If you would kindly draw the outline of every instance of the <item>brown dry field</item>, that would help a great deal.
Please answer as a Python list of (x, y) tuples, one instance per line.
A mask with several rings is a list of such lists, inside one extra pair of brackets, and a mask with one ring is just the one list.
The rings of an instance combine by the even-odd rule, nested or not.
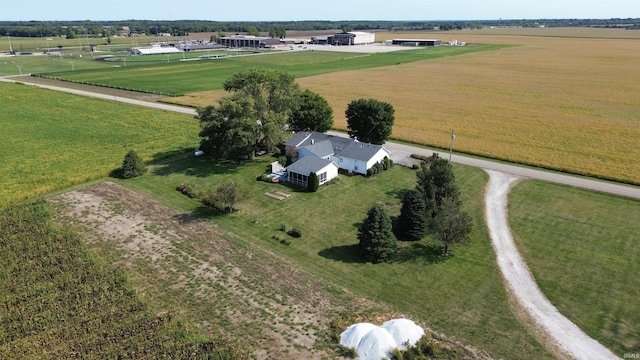
[[(336, 129), (346, 130), (345, 108), (350, 101), (360, 98), (373, 98), (391, 103), (397, 111), (392, 138), (442, 148), (449, 149), (451, 131), (455, 130), (454, 150), (552, 169), (563, 169), (575, 173), (640, 184), (640, 50), (640, 31), (597, 29), (545, 29), (487, 29), (474, 31), (403, 33), (380, 32), (375, 35), (378, 42), (393, 38), (435, 38), (473, 43), (508, 44), (516, 46), (495, 51), (429, 60), (404, 65), (334, 73), (298, 79), (300, 85), (320, 94), (328, 100), (334, 111)], [(178, 102), (202, 106), (202, 98), (212, 104), (224, 92), (209, 92), (189, 95)]]

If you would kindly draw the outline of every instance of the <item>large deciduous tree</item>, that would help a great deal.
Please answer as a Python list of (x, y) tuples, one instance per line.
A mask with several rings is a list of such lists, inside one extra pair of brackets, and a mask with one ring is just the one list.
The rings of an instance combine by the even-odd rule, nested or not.
[(294, 107), (289, 117), (289, 123), (291, 131), (310, 131), (325, 132), (331, 129), (333, 122), (333, 111), (325, 98), (307, 89), (297, 95)]
[(455, 179), (452, 166), (448, 161), (434, 154), (420, 169), (417, 173), (417, 183), (416, 188), (422, 195), (424, 199), (426, 207), (426, 217), (434, 217), (444, 198), (449, 198), (458, 203), (458, 197), (459, 191), (455, 183)]
[(287, 137), (286, 122), (291, 109), (291, 104), (299, 89), (292, 75), (274, 70), (251, 70), (235, 74), (224, 83), (224, 89), (232, 94), (220, 100), (218, 107), (210, 106), (200, 110), (196, 118), (201, 122), (201, 150), (220, 157), (241, 156), (252, 158), (260, 148), (271, 151)]
[(390, 137), (395, 117), (394, 116), (395, 110), (391, 104), (374, 99), (358, 99), (349, 103), (345, 113), (347, 119), (348, 129), (348, 135), (361, 141), (381, 145)]
[(422, 194), (416, 190), (408, 190), (403, 197), (402, 205), (397, 223), (395, 232), (401, 240), (409, 240), (413, 241), (422, 239), (426, 234), (428, 225), (425, 217), (426, 211), (426, 206)]
[(435, 231), (439, 239), (444, 245), (443, 255), (449, 255), (449, 247), (454, 244), (463, 243), (468, 240), (470, 234), (472, 229), (472, 220), (469, 214), (462, 210), (459, 204), (455, 199), (445, 198), (439, 208), (433, 222)]
[(374, 263), (391, 261), (397, 250), (397, 246), (396, 239), (393, 233), (391, 219), (379, 202), (371, 208), (359, 229), (358, 236), (359, 241), (358, 248), (359, 252), (363, 258), (367, 261)]

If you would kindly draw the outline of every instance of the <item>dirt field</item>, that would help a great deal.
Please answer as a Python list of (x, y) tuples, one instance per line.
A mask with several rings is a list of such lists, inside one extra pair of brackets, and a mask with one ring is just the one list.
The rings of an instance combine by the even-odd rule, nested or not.
[[(226, 234), (209, 221), (179, 213), (137, 193), (111, 182), (104, 182), (57, 196), (50, 199), (62, 223), (78, 229), (98, 257), (127, 273), (139, 294), (158, 313), (171, 312), (179, 315), (198, 328), (198, 332), (212, 336), (221, 336), (247, 349), (256, 349), (252, 354), (258, 359), (315, 359), (336, 357), (328, 333), (331, 320), (349, 313), (355, 320), (379, 323), (402, 315), (389, 311), (386, 307), (361, 298), (356, 298), (344, 290), (317, 279), (307, 272), (260, 248), (234, 240), (233, 234)], [(452, 342), (426, 328), (426, 332), (437, 338), (436, 342), (448, 348), (453, 347), (469, 358), (486, 359), (491, 358), (484, 352)]]
[(132, 278), (141, 295), (160, 305), (157, 311), (181, 313), (191, 320), (206, 334), (241, 339), (243, 347), (258, 349), (254, 354), (261, 359), (282, 359), (319, 358), (323, 353), (313, 348), (320, 332), (325, 330), (330, 318), (346, 308), (342, 304), (348, 297), (333, 296), (325, 290), (328, 285), (315, 280), (306, 273), (258, 249), (240, 246), (206, 221), (196, 219), (187, 214), (180, 214), (114, 183), (107, 182), (81, 190), (72, 191), (51, 200), (61, 208), (65, 222), (80, 227), (96, 253), (115, 260), (113, 265), (123, 268)]

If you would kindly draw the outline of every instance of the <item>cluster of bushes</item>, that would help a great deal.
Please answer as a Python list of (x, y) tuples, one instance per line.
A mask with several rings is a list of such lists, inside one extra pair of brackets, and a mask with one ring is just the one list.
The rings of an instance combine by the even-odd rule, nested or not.
[(176, 188), (176, 190), (187, 196), (191, 198), (195, 198), (199, 195), (195, 192), (191, 184), (187, 181), (183, 181), (183, 182), (179, 184)]
[(287, 246), (291, 244), (291, 241), (285, 238), (279, 237), (281, 236), (273, 235), (272, 238), (280, 243), (280, 244), (287, 245)]
[(299, 229), (295, 228), (294, 228), (287, 230), (287, 228), (285, 224), (282, 224), (280, 228), (281, 231), (288, 234), (290, 236), (296, 238), (300, 238), (302, 235), (301, 231)]
[(393, 162), (390, 158), (386, 157), (385, 157), (382, 162), (377, 163), (367, 170), (367, 176), (369, 177), (374, 176), (388, 170), (392, 168), (393, 164)]
[(216, 187), (210, 186), (203, 189), (197, 192), (188, 181), (184, 181), (176, 187), (176, 190), (189, 197), (198, 199), (205, 205), (216, 209), (222, 212), (233, 212), (235, 204), (242, 199), (243, 195), (242, 191), (239, 189), (238, 184), (232, 181), (225, 181)]

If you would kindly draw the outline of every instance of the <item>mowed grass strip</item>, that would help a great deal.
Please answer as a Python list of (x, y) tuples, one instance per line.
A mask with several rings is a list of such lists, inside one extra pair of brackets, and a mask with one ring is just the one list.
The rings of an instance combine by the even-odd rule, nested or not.
[[(173, 208), (207, 217), (230, 238), (240, 243), (253, 243), (279, 255), (329, 282), (345, 288), (357, 296), (380, 301), (414, 320), (426, 323), (435, 330), (487, 351), (499, 358), (519, 358), (523, 353), (537, 359), (550, 357), (511, 311), (483, 220), (483, 195), (487, 176), (482, 170), (461, 166), (454, 167), (466, 208), (474, 217), (474, 230), (470, 245), (453, 248), (454, 257), (446, 259), (440, 258), (441, 248), (431, 236), (417, 243), (405, 243), (397, 263), (375, 265), (361, 262), (356, 252), (357, 228), (371, 206), (379, 200), (393, 217), (399, 215), (402, 191), (415, 187), (416, 176), (413, 170), (399, 166), (374, 178), (341, 176), (337, 182), (321, 187), (318, 193), (308, 193), (296, 188), (256, 181), (256, 177), (265, 171), (273, 159), (266, 158), (253, 163), (220, 162), (204, 157), (182, 156), (155, 164), (143, 177), (121, 183), (160, 200)], [(238, 211), (228, 215), (213, 215), (198, 202), (183, 195), (174, 189), (185, 180), (197, 190), (207, 186), (215, 186), (226, 179), (237, 180), (245, 198), (237, 206)], [(279, 201), (263, 194), (274, 189), (290, 193), (290, 197)], [(280, 230), (283, 224), (289, 229), (301, 229), (302, 237), (298, 239), (290, 238)], [(272, 236), (290, 239), (291, 245), (283, 245)]]
[(125, 154), (132, 148), (148, 161), (175, 151), (198, 146), (198, 124), (192, 117), (173, 113), (61, 93), (18, 84), (0, 83), (0, 93), (3, 109), (0, 115), (0, 144), (0, 184), (0, 206), (16, 201), (106, 176), (112, 171), (120, 167)]
[(390, 53), (362, 54), (337, 52), (307, 51), (288, 52), (265, 54), (201, 61), (156, 63), (145, 66), (125, 67), (48, 73), (47, 76), (68, 80), (155, 93), (174, 95), (181, 95), (192, 92), (222, 89), (224, 81), (234, 74), (251, 68), (262, 69), (267, 68), (284, 70), (297, 77), (301, 77), (340, 71), (361, 69), (407, 63), (428, 59), (458, 55), (471, 52), (495, 50), (503, 45), (479, 45), (472, 47), (445, 47), (402, 51)]
[(640, 310), (638, 306), (640, 289), (640, 202), (633, 200), (538, 181), (528, 180), (516, 185), (509, 197), (509, 220), (518, 246), (541, 289), (558, 309), (587, 333), (611, 349), (619, 356), (636, 351), (640, 348)]
[[(480, 36), (467, 32), (448, 35), (451, 40), (517, 44), (523, 45), (497, 50), (378, 68), (327, 74), (298, 79), (299, 84), (325, 97), (333, 108), (337, 129), (346, 130), (345, 108), (350, 101), (360, 98), (374, 98), (391, 103), (397, 111), (392, 138), (448, 149), (452, 130), (457, 134), (452, 148), (457, 151), (580, 174), (636, 184), (640, 184), (640, 147), (637, 142), (640, 137), (639, 104), (636, 94), (640, 93), (640, 44), (639, 40), (566, 38), (521, 36)], [(398, 37), (411, 35), (397, 33)]]

